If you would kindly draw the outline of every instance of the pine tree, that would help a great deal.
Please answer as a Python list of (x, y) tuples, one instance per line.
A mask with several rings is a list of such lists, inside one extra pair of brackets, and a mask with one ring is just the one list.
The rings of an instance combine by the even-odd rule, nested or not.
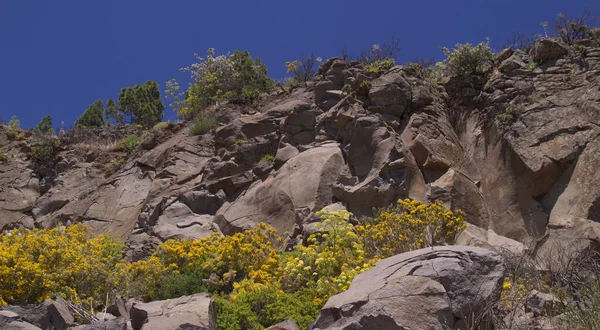
[(104, 106), (102, 100), (98, 100), (87, 109), (82, 115), (75, 123), (75, 126), (79, 128), (101, 127), (105, 125), (104, 118)]
[(53, 131), (52, 124), (52, 117), (48, 115), (44, 117), (43, 117), (41, 121), (36, 125), (35, 131), (46, 134), (47, 133), (49, 133)]
[(131, 87), (123, 88), (120, 93), (117, 106), (117, 109), (123, 121), (126, 117), (129, 123), (149, 127), (162, 120), (164, 110), (164, 106), (160, 96), (160, 92), (158, 83), (151, 81), (148, 81), (143, 85), (138, 84)]
[(118, 110), (117, 108), (117, 104), (112, 99), (108, 99), (106, 105), (105, 114), (107, 123), (108, 122), (112, 120), (119, 124), (124, 124), (124, 122), (123, 113)]

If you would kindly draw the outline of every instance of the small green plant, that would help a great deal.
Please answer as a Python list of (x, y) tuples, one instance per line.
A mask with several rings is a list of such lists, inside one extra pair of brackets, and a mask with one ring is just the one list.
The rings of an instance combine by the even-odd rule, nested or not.
[(271, 154), (267, 154), (263, 156), (262, 156), (260, 160), (260, 162), (267, 162), (271, 163), (275, 161), (275, 156)]
[(4, 153), (0, 148), (0, 162), (7, 162), (8, 160), (8, 156), (4, 154)]
[(358, 88), (357, 93), (361, 95), (368, 95), (368, 93), (372, 86), (372, 82), (368, 80), (366, 80), (361, 82)]
[(132, 134), (133, 135), (129, 135), (122, 140), (117, 143), (116, 146), (119, 149), (126, 152), (131, 152), (141, 143), (141, 139), (139, 136)]
[(37, 136), (36, 138), (40, 139), (31, 149), (31, 154), (30, 158), (32, 162), (35, 166), (43, 166), (48, 165), (54, 161), (58, 152), (59, 140), (53, 137), (49, 137), (45, 138), (42, 136)]
[(600, 329), (600, 283), (595, 283), (591, 285), (585, 285), (580, 288), (578, 294), (579, 302), (579, 306), (570, 305), (565, 314), (564, 322), (568, 329), (574, 329), (578, 330), (589, 329)]
[(20, 128), (20, 123), (19, 119), (15, 116), (13, 115), (8, 123), (8, 125), (6, 129), (5, 128), (5, 132), (7, 136), (10, 140), (20, 140), (24, 139), (25, 135), (25, 131)]
[(240, 138), (238, 138), (238, 140), (237, 138), (235, 142), (236, 144), (237, 145), (241, 145), (245, 144), (246, 141), (244, 139)]
[(349, 84), (345, 84), (342, 88), (341, 93), (341, 95), (340, 95), (342, 98), (352, 93), (352, 85)]
[(374, 73), (382, 73), (390, 69), (396, 65), (395, 60), (392, 58), (385, 58), (385, 59), (377, 61), (376, 61), (365, 66), (365, 72)]
[(525, 69), (528, 71), (532, 71), (536, 69), (539, 65), (539, 63), (534, 62), (536, 61), (531, 61), (526, 64)]
[(154, 125), (154, 128), (153, 126), (152, 131), (160, 131), (165, 129), (169, 127), (171, 123), (170, 121), (166, 122), (160, 122)]
[(489, 38), (486, 42), (482, 42), (475, 46), (471, 45), (470, 43), (462, 44), (457, 44), (455, 48), (451, 50), (447, 48), (443, 47), (441, 49), (447, 57), (444, 61), (444, 67), (447, 73), (451, 75), (460, 76), (487, 73), (492, 67), (494, 56), (489, 44)]
[(222, 147), (217, 150), (217, 155), (222, 156), (226, 153), (227, 149), (226, 151), (226, 148)]
[(88, 197), (90, 193), (89, 191), (86, 191), (82, 192), (79, 196), (79, 200), (82, 200)]
[(574, 51), (581, 57), (586, 57), (587, 55), (587, 49), (586, 47), (582, 45), (577, 44), (573, 46)]
[(502, 123), (507, 123), (511, 122), (516, 119), (519, 115), (525, 111), (525, 106), (521, 104), (517, 105), (515, 104), (509, 104), (511, 105), (507, 106), (503, 114), (498, 114), (496, 117), (497, 120)]
[(189, 134), (189, 136), (195, 136), (202, 135), (207, 133), (214, 128), (218, 126), (218, 120), (214, 117), (211, 116), (209, 117), (200, 116), (195, 123), (190, 129)]
[(537, 95), (539, 94), (533, 93), (531, 94), (530, 94), (527, 98), (530, 103), (534, 103), (537, 102), (539, 96)]
[(124, 161), (125, 161), (123, 157), (118, 157), (114, 159), (113, 159), (111, 163), (113, 167), (117, 169), (121, 167), (124, 163)]

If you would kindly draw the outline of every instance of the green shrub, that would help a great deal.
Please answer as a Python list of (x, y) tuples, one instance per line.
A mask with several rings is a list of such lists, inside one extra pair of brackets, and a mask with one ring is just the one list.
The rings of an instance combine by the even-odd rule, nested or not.
[(214, 117), (211, 116), (209, 117), (200, 116), (195, 123), (190, 129), (189, 134), (189, 136), (195, 136), (202, 135), (207, 133), (214, 128), (218, 126), (218, 120)]
[(104, 116), (104, 104), (102, 100), (98, 100), (88, 107), (81, 116), (77, 119), (75, 123), (75, 127), (82, 128), (101, 127), (105, 125)]
[(180, 87), (176, 80), (170, 80), (167, 84), (166, 96), (174, 101), (170, 104), (181, 118), (188, 119), (210, 106), (223, 101), (231, 101), (241, 103), (253, 102), (259, 97), (261, 92), (270, 92), (274, 87), (274, 82), (267, 75), (267, 68), (258, 58), (253, 59), (247, 51), (237, 51), (231, 54), (217, 56), (214, 49), (210, 47), (205, 58), (195, 55), (198, 62), (180, 70), (190, 72), (193, 82), (186, 92), (179, 92)]
[(461, 44), (457, 44), (453, 50), (443, 47), (441, 49), (447, 57), (444, 61), (444, 66), (447, 73), (451, 75), (460, 76), (484, 73), (491, 69), (494, 57), (494, 55), (489, 45), (489, 40), (472, 47), (471, 43)]
[(127, 152), (131, 152), (136, 149), (136, 147), (141, 143), (141, 139), (138, 135), (131, 134), (126, 137), (122, 140), (117, 143), (116, 146), (118, 149)]
[(365, 66), (365, 72), (376, 73), (382, 73), (390, 69), (396, 65), (395, 60), (392, 58), (385, 58), (385, 59), (377, 61), (376, 61)]
[(578, 40), (589, 39), (597, 39), (598, 35), (598, 30), (590, 26), (598, 21), (590, 9), (586, 9), (580, 16), (573, 17), (560, 13), (559, 13), (554, 21), (554, 31), (562, 41), (568, 44), (572, 44)]
[(7, 162), (8, 160), (8, 155), (7, 157), (1, 149), (0, 152), (0, 162)]
[(52, 117), (50, 116), (45, 116), (37, 125), (35, 129), (35, 131), (39, 132), (40, 133), (45, 134), (53, 132), (52, 123)]
[(521, 114), (525, 111), (525, 106), (522, 104), (516, 105), (518, 104), (510, 104), (510, 105), (506, 107), (504, 113), (500, 114), (497, 115), (496, 118), (499, 122), (504, 123), (508, 123), (513, 121)]
[(260, 162), (267, 162), (271, 163), (275, 161), (275, 156), (271, 154), (265, 154), (265, 155), (261, 157)]
[(164, 277), (157, 285), (153, 291), (154, 293), (153, 299), (157, 300), (161, 300), (180, 297), (180, 296), (189, 295), (202, 292), (209, 292), (207, 287), (202, 280), (209, 277), (199, 268), (193, 268), (183, 273)]
[(584, 286), (579, 289), (578, 296), (578, 306), (570, 305), (565, 313), (564, 323), (567, 329), (583, 330), (584, 329), (600, 329), (600, 283), (592, 283), (594, 284)]
[(26, 136), (26, 132), (22, 129), (20, 127), (20, 121), (17, 117), (13, 115), (8, 123), (7, 127), (5, 129), (5, 133), (10, 140), (21, 140), (25, 138)]
[(31, 149), (31, 154), (30, 159), (35, 166), (45, 166), (51, 164), (55, 160), (58, 150), (59, 140), (52, 136), (35, 135), (35, 139), (34, 144)]
[(117, 157), (111, 161), (112, 166), (116, 169), (120, 168), (124, 163), (125, 161), (123, 157)]
[(310, 298), (316, 295), (308, 290), (301, 290), (294, 293), (287, 293), (272, 287), (268, 287), (264, 286), (236, 296), (235, 300), (226, 300), (221, 297), (216, 298), (217, 308), (217, 329), (262, 329), (289, 319), (295, 320), (300, 329), (308, 329), (311, 322), (315, 320), (323, 304)]

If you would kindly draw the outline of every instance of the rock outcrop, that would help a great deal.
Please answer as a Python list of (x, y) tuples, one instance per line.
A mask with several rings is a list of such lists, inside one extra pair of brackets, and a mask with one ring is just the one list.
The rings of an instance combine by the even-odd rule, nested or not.
[(216, 312), (213, 299), (207, 294), (194, 294), (194, 295), (161, 301), (154, 301), (147, 303), (138, 303), (133, 305), (130, 312), (132, 329), (136, 330), (190, 329), (195, 329), (216, 330)]
[(418, 250), (394, 256), (378, 262), (374, 268), (357, 276), (348, 290), (329, 299), (314, 324), (314, 329), (456, 329), (481, 315), (487, 306), (499, 297), (504, 274), (503, 260), (498, 255), (488, 250), (465, 247), (437, 247)]
[[(228, 234), (251, 228), (259, 222), (268, 222), (280, 232), (299, 239), (315, 228), (307, 218), (325, 205), (339, 203), (357, 216), (371, 215), (374, 208), (385, 206), (403, 197), (426, 201), (441, 200), (450, 208), (464, 210), (469, 227), (459, 238), (460, 243), (514, 251), (530, 250), (547, 256), (557, 249), (573, 252), (599, 244), (600, 190), (596, 168), (600, 145), (600, 48), (593, 44), (579, 44), (577, 49), (552, 39), (538, 39), (528, 51), (507, 49), (498, 54), (491, 76), (452, 77), (443, 84), (432, 84), (414, 66), (398, 66), (381, 73), (365, 72), (363, 64), (331, 58), (320, 67), (314, 81), (289, 93), (271, 94), (255, 107), (226, 104), (215, 111), (221, 125), (203, 136), (188, 136), (188, 128), (178, 124), (150, 134), (130, 155), (114, 150), (114, 142), (129, 132), (97, 133), (87, 141), (82, 134), (64, 137), (55, 161), (42, 169), (31, 165), (31, 142), (13, 141), (0, 131), (0, 147), (8, 158), (0, 163), (0, 229), (47, 227), (83, 221), (95, 232), (109, 232), (128, 244), (127, 258), (138, 259), (150, 254), (158, 242), (175, 237), (200, 238), (214, 232)], [(123, 165), (110, 165), (121, 156)]]

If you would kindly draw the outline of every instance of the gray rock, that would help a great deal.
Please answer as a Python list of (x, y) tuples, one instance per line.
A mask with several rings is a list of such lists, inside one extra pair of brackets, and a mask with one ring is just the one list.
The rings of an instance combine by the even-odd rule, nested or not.
[(401, 254), (378, 262), (374, 268), (357, 276), (348, 290), (329, 299), (314, 324), (314, 329), (439, 329), (454, 328), (456, 324), (467, 318), (479, 315), (487, 305), (499, 298), (501, 286), (504, 276), (504, 268), (502, 260), (499, 255), (485, 249), (454, 246), (422, 249)]
[(182, 329), (199, 329), (216, 330), (216, 313), (214, 301), (208, 294), (194, 294), (194, 295), (160, 301), (155, 301), (147, 303), (137, 303), (132, 306), (130, 314), (131, 316), (131, 324), (134, 330), (138, 330), (142, 329), (147, 330)]
[(173, 238), (186, 239), (200, 239), (209, 236), (215, 232), (212, 224), (213, 216), (209, 215), (199, 215), (194, 213), (184, 204), (180, 202), (175, 202), (167, 208), (159, 218), (157, 224), (152, 229), (153, 233), (163, 241)]
[(0, 328), (6, 330), (40, 330), (42, 329), (38, 327), (26, 322), (20, 321), (12, 321), (5, 324), (0, 323)]
[(300, 153), (298, 149), (297, 148), (293, 146), (288, 144), (284, 144), (284, 146), (279, 149), (278, 150), (276, 155), (275, 156), (275, 165), (279, 167), (289, 160), (290, 159), (294, 157)]
[(551, 294), (545, 293), (540, 292), (536, 290), (532, 290), (527, 296), (525, 302), (525, 312), (534, 314), (534, 316), (557, 316), (563, 304), (558, 298)]
[(532, 60), (536, 62), (542, 62), (556, 60), (568, 54), (568, 50), (562, 43), (555, 39), (549, 38), (542, 38), (535, 41), (531, 49), (529, 54)]
[(217, 194), (211, 194), (210, 192), (202, 190), (204, 191), (193, 191), (187, 192), (181, 195), (179, 199), (180, 201), (189, 207), (192, 212), (199, 214), (209, 214), (214, 215), (223, 203), (223, 198)]
[(70, 328), (70, 330), (129, 330), (131, 329), (126, 322), (122, 319), (115, 319), (113, 320), (103, 321), (90, 324), (81, 325), (74, 327)]
[(295, 321), (290, 319), (269, 327), (265, 330), (299, 330), (298, 326)]
[(335, 97), (327, 91), (341, 89), (342, 86), (327, 80), (328, 81), (321, 81), (316, 84), (314, 88), (315, 92), (315, 101), (318, 106), (323, 110), (328, 110), (335, 105), (339, 101), (339, 97)]
[(514, 51), (510, 47), (504, 49), (497, 54), (494, 63), (495, 61), (496, 65), (501, 63), (513, 55)]
[(407, 111), (410, 109), (412, 98), (412, 88), (406, 76), (402, 70), (398, 68), (395, 68), (384, 75), (374, 80), (373, 80), (371, 89), (369, 91), (369, 99), (372, 105), (369, 110), (380, 113), (389, 114), (400, 117)]
[(301, 222), (297, 217), (296, 209), (306, 208), (315, 211), (331, 203), (333, 198), (331, 187), (341, 172), (346, 170), (342, 154), (337, 143), (330, 143), (301, 153), (289, 160), (279, 169), (277, 173), (270, 176), (262, 182), (258, 182), (249, 188), (245, 193), (232, 203), (225, 203), (217, 213), (215, 221), (225, 235), (252, 228), (260, 222), (268, 223), (280, 233), (293, 233), (295, 225)]
[(47, 299), (43, 304), (47, 309), (52, 325), (58, 330), (65, 330), (74, 323), (74, 317), (71, 312), (65, 300), (60, 297), (57, 297), (56, 300)]

